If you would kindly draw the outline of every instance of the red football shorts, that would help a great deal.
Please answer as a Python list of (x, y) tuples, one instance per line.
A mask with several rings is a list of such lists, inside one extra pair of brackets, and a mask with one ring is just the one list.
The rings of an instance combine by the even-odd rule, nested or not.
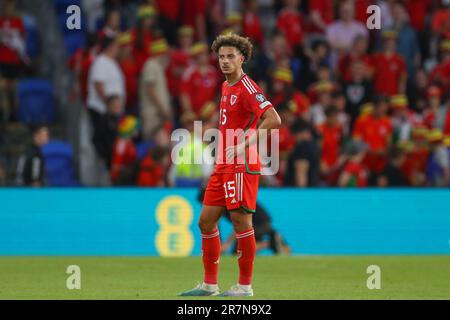
[(238, 173), (219, 173), (213, 172), (206, 188), (203, 204), (211, 206), (224, 206), (228, 211), (235, 210), (242, 207), (246, 212), (254, 213), (256, 208), (256, 202), (260, 176), (259, 174), (251, 174), (242, 172)]

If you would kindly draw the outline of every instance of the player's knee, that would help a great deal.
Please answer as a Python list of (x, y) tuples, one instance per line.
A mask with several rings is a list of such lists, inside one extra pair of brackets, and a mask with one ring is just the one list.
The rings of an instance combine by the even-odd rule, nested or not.
[(235, 231), (236, 232), (238, 233), (243, 232), (253, 227), (251, 221), (246, 221), (248, 220), (234, 218), (232, 221), (233, 227)]
[(216, 226), (214, 222), (209, 221), (205, 219), (200, 219), (198, 223), (198, 226), (202, 234), (203, 233), (208, 233), (213, 232), (216, 228)]

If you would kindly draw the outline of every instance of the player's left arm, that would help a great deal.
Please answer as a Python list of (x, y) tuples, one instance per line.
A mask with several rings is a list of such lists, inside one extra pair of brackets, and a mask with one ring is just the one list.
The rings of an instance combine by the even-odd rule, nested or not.
[(257, 142), (258, 137), (260, 137), (262, 132), (267, 129), (267, 134), (270, 135), (271, 130), (280, 128), (281, 124), (282, 124), (281, 119), (277, 112), (273, 106), (271, 106), (262, 114), (261, 119), (262, 121), (257, 130), (257, 134), (250, 135), (249, 137), (246, 141), (246, 146), (252, 146), (253, 144)]
[(239, 144), (234, 147), (229, 147), (229, 150), (226, 150), (228, 157), (232, 158), (234, 154), (238, 156), (243, 155), (246, 148), (252, 146), (257, 143), (258, 139), (270, 136), (271, 130), (278, 129), (281, 125), (281, 119), (273, 106), (270, 106), (261, 116), (262, 121), (256, 131), (250, 131), (246, 137), (249, 137), (243, 141), (245, 142)]
[(257, 130), (249, 130), (246, 134), (243, 142), (235, 146), (229, 146), (226, 150), (226, 155), (227, 159), (233, 159), (234, 156), (240, 156), (244, 154), (246, 147), (252, 146), (257, 143), (258, 139), (270, 135), (271, 130), (278, 129), (281, 125), (281, 119), (272, 104), (266, 99), (259, 88), (259, 90), (250, 94), (244, 91), (244, 104), (242, 106), (258, 118), (262, 120)]

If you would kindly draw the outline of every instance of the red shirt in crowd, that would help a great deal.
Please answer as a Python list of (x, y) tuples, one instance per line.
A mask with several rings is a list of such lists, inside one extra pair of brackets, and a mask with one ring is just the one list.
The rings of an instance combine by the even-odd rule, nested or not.
[(426, 16), (429, 11), (431, 4), (432, 0), (404, 0), (409, 17), (411, 25), (416, 31), (420, 31), (424, 30), (425, 26)]
[(96, 55), (84, 49), (80, 48), (75, 52), (69, 60), (68, 63), (69, 68), (73, 70), (78, 72), (79, 76), (80, 94), (82, 101), (86, 101), (87, 97), (87, 87), (89, 71), (92, 64), (96, 56)]
[(393, 129), (392, 124), (390, 118), (386, 116), (379, 118), (377, 118), (372, 115), (368, 115), (367, 117), (363, 118), (364, 120), (356, 122), (354, 127), (353, 136), (360, 138), (366, 143), (367, 143), (372, 151), (384, 150), (388, 147)]
[(177, 20), (179, 16), (181, 4), (181, 0), (156, 0), (156, 5), (158, 9), (158, 13), (168, 19), (172, 21), (177, 21)]
[(402, 171), (407, 178), (410, 184), (414, 186), (414, 177), (417, 172), (424, 174), (425, 172), (428, 159), (429, 155), (429, 149), (426, 147), (416, 148), (410, 152), (409, 152), (401, 168)]
[(289, 45), (292, 49), (296, 45), (303, 44), (304, 38), (304, 29), (302, 16), (299, 12), (295, 12), (287, 9), (283, 9), (280, 13), (278, 17), (277, 24), (277, 28), (284, 34)]
[(151, 32), (146, 30), (142, 32), (142, 41), (141, 46), (139, 46), (137, 36), (137, 30), (135, 29), (131, 31), (131, 35), (133, 40), (133, 54), (139, 75), (145, 63), (150, 56), (150, 46), (152, 41), (154, 40)]
[(7, 64), (22, 64), (22, 60), (20, 56), (14, 47), (13, 42), (18, 38), (25, 39), (25, 28), (22, 19), (19, 17), (6, 17), (2, 16), (0, 19), (0, 35), (1, 39), (0, 44), (0, 63)]
[(346, 173), (351, 176), (350, 181), (349, 179), (348, 186), (351, 187), (366, 187), (368, 184), (368, 174), (367, 170), (363, 164), (358, 162), (350, 161), (344, 166), (343, 173)]
[(124, 76), (126, 92), (126, 107), (131, 108), (137, 105), (138, 99), (138, 84), (139, 70), (135, 60), (132, 57), (125, 60), (120, 61), (120, 66), (122, 70)]
[[(326, 0), (315, 0), (309, 2), (309, 9), (310, 13), (314, 12), (314, 11), (318, 12), (324, 22), (328, 25), (333, 22), (334, 18), (333, 4), (332, 1)], [(313, 33), (324, 33), (325, 31), (326, 30), (322, 30), (316, 26), (311, 23), (308, 27), (308, 32)]]
[(263, 43), (263, 39), (264, 37), (261, 25), (260, 19), (258, 15), (252, 12), (248, 12), (244, 15), (243, 20), (243, 31), (244, 35), (250, 38), (255, 41), (255, 42), (261, 46)]
[(291, 132), (289, 127), (285, 125), (282, 125), (279, 129), (279, 149), (281, 153), (285, 152), (289, 152), (292, 151), (296, 143), (295, 139)]
[(192, 0), (190, 1), (181, 1), (181, 9), (180, 9), (182, 16), (181, 20), (183, 25), (187, 25), (191, 26), (195, 28), (196, 26), (196, 20), (198, 16), (205, 16), (207, 11), (207, 1), (205, 0)]
[(192, 110), (198, 115), (200, 115), (201, 111), (205, 104), (212, 101), (216, 101), (216, 97), (218, 93), (219, 83), (218, 74), (215, 68), (209, 66), (207, 72), (200, 72), (200, 70), (194, 66), (192, 66), (185, 71), (180, 88), (180, 92), (187, 95), (191, 102)]
[(339, 147), (341, 144), (343, 136), (343, 132), (341, 126), (331, 126), (325, 123), (318, 127), (318, 132), (322, 135), (321, 158), (321, 162), (325, 163), (329, 167), (333, 166), (337, 163), (339, 155)]
[(366, 0), (356, 0), (354, 1), (355, 11), (355, 19), (365, 25), (367, 21), (368, 16), (367, 12), (367, 8), (371, 5), (376, 1)]
[(140, 168), (137, 179), (137, 185), (144, 187), (150, 187), (157, 186), (161, 185), (164, 179), (164, 169), (161, 165), (154, 161), (150, 154), (143, 159), (141, 163)]
[(133, 165), (137, 159), (137, 152), (136, 148), (132, 139), (117, 138), (114, 144), (113, 149), (112, 161), (111, 172), (111, 180), (116, 181), (120, 176), (121, 171), (126, 167)]
[(354, 127), (353, 136), (361, 139), (368, 145), (370, 150), (367, 154), (364, 160), (364, 163), (370, 171), (378, 173), (382, 171), (387, 161), (386, 154), (379, 154), (378, 151), (386, 151), (389, 145), (393, 129), (391, 121), (389, 117), (376, 118), (369, 114), (368, 116), (359, 121), (356, 122)]
[(366, 67), (369, 71), (373, 69), (371, 56), (369, 54), (365, 54), (361, 56), (357, 56), (350, 54), (348, 54), (341, 57), (338, 62), (338, 69), (343, 81), (348, 82), (352, 81), (352, 64), (358, 61), (363, 62)]
[(437, 33), (444, 37), (445, 37), (450, 40), (450, 9), (441, 9), (436, 12), (433, 17), (432, 22), (432, 28), (433, 32)]
[(189, 53), (183, 50), (179, 49), (171, 50), (170, 57), (170, 62), (166, 70), (166, 74), (169, 91), (171, 96), (175, 97), (179, 97), (182, 78), (183, 74), (189, 66), (190, 62), (190, 57)]
[(433, 69), (429, 77), (431, 81), (435, 81), (440, 84), (445, 91), (450, 91), (450, 59), (446, 59), (448, 60), (442, 62)]
[(372, 60), (374, 68), (374, 83), (375, 91), (379, 94), (384, 94), (390, 96), (395, 95), (399, 93), (399, 86), (401, 82), (406, 76), (406, 68), (404, 60), (400, 55), (396, 54), (389, 56), (383, 53), (373, 54), (373, 58)]
[[(302, 93), (303, 92), (298, 91), (294, 91), (292, 95), (291, 99), (288, 103), (288, 106), (291, 112), (292, 112), (297, 116), (301, 116), (306, 112), (309, 110), (310, 102), (307, 96)], [(276, 106), (281, 104), (282, 103), (286, 100), (286, 96), (283, 92), (271, 97), (271, 102)]]

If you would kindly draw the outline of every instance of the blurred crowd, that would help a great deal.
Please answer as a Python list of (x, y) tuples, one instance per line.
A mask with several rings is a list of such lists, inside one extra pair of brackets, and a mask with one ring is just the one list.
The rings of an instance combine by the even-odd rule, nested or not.
[[(99, 162), (108, 172), (109, 183), (114, 185), (179, 186), (195, 185), (205, 179), (211, 170), (201, 165), (174, 165), (171, 161), (170, 133), (180, 127), (192, 130), (192, 121), (203, 120), (203, 130), (217, 126), (221, 84), (224, 79), (218, 68), (217, 59), (209, 47), (216, 35), (233, 32), (250, 38), (254, 46), (254, 58), (244, 66), (245, 72), (260, 85), (284, 121), (280, 133), (280, 170), (275, 176), (262, 178), (262, 183), (273, 186), (339, 186), (343, 187), (388, 186), (425, 186), (450, 187), (450, 0), (209, 0), (156, 0), (140, 1), (85, 1), (82, 13), (87, 16), (87, 44), (71, 56), (68, 63), (77, 80), (72, 88), (71, 97), (82, 101), (88, 112), (92, 131), (92, 142)], [(367, 26), (367, 8), (374, 3), (381, 9), (381, 29), (370, 30)], [(0, 56), (2, 76), (11, 69), (5, 67), (3, 47)]]

